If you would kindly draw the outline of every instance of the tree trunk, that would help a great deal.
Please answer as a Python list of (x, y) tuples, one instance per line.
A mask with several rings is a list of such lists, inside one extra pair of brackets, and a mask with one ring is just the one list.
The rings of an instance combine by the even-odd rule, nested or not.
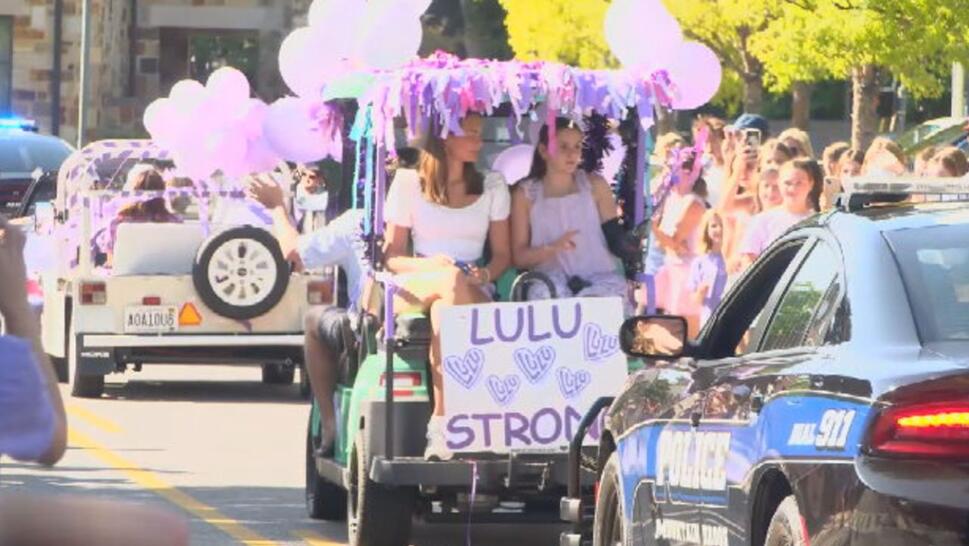
[(852, 70), (853, 90), (852, 123), (852, 148), (866, 150), (876, 136), (878, 123), (877, 110), (878, 93), (877, 70), (875, 66), (870, 64), (856, 67)]
[(764, 88), (762, 78), (760, 74), (749, 74), (743, 76), (744, 82), (743, 97), (744, 109), (744, 113), (761, 114), (763, 109), (763, 102)]
[(676, 131), (676, 112), (662, 107), (657, 107), (656, 112), (656, 124), (657, 136)]
[(487, 45), (483, 43), (480, 29), (475, 28), (475, 19), (473, 15), (474, 6), (472, 6), (473, 0), (460, 0), (461, 12), (463, 19), (463, 26), (464, 30), (463, 35), (466, 54), (468, 58), (480, 58), (487, 57)]
[(814, 86), (811, 84), (803, 82), (795, 82), (792, 88), (792, 126), (805, 131), (809, 130), (811, 110), (811, 99)]

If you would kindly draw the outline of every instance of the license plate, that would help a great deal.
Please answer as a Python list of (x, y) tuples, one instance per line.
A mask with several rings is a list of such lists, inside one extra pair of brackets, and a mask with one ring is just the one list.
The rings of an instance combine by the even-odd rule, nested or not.
[(125, 308), (124, 329), (125, 333), (162, 333), (173, 332), (177, 330), (178, 311), (176, 306), (134, 306)]

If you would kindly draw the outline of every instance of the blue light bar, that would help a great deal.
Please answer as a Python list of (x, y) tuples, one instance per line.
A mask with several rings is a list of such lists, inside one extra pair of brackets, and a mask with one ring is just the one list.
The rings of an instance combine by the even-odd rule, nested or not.
[(0, 130), (18, 130), (36, 132), (37, 130), (37, 123), (33, 120), (28, 120), (21, 118), (11, 117), (13, 118), (0, 118)]

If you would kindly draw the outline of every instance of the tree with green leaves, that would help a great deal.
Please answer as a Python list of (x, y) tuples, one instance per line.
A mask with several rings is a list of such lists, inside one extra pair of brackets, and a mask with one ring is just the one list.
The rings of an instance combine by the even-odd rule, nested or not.
[(553, 60), (585, 68), (609, 68), (618, 66), (617, 60), (613, 57), (605, 40), (603, 28), (609, 1), (603, 0), (499, 0), (507, 13), (505, 24), (508, 30), (509, 42), (519, 60)]
[(723, 64), (726, 78), (739, 79), (743, 86), (743, 111), (753, 113), (761, 113), (763, 105), (765, 68), (759, 57), (752, 50), (750, 45), (769, 28), (772, 22), (782, 15), (781, 5), (785, 0), (664, 0), (665, 5), (680, 23), (686, 37), (706, 44), (717, 54)]
[[(762, 61), (772, 87), (779, 90), (788, 88), (798, 81), (810, 81), (826, 77), (838, 78), (851, 77), (854, 90), (852, 141), (854, 147), (865, 149), (877, 134), (876, 108), (879, 89), (879, 76), (892, 75), (916, 98), (939, 96), (944, 90), (946, 78), (952, 62), (969, 58), (969, 12), (963, 0), (784, 0), (782, 16), (771, 21), (766, 30), (753, 41), (751, 49)], [(787, 47), (795, 42), (798, 47)]]

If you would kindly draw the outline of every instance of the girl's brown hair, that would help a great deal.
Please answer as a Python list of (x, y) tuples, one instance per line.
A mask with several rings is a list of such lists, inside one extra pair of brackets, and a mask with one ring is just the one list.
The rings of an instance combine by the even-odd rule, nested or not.
[(853, 162), (863, 167), (865, 159), (865, 152), (857, 148), (853, 148), (843, 153), (838, 163), (838, 177), (845, 166), (848, 162)]
[[(155, 197), (129, 204), (124, 207), (117, 213), (120, 218), (133, 218), (149, 220), (163, 220), (171, 216), (163, 197)], [(131, 186), (132, 191), (164, 191), (166, 187), (165, 181), (156, 169), (148, 169), (137, 174)]]
[(948, 146), (939, 150), (931, 160), (941, 163), (954, 177), (963, 177), (969, 170), (969, 160), (967, 160), (966, 154), (958, 148), (952, 146)]
[(794, 168), (807, 173), (812, 182), (812, 187), (808, 197), (808, 204), (817, 212), (821, 211), (820, 200), (823, 193), (824, 185), (824, 172), (820, 165), (816, 160), (804, 158), (798, 158), (787, 163)]
[[(447, 185), (449, 178), (445, 141), (432, 131), (428, 136), (425, 145), (421, 151), (418, 167), (422, 192), (425, 199), (432, 203), (445, 206), (449, 204), (449, 198), (447, 194)], [(466, 186), (466, 192), (470, 195), (482, 195), (484, 191), (484, 178), (473, 163), (464, 163), (463, 176)]]

